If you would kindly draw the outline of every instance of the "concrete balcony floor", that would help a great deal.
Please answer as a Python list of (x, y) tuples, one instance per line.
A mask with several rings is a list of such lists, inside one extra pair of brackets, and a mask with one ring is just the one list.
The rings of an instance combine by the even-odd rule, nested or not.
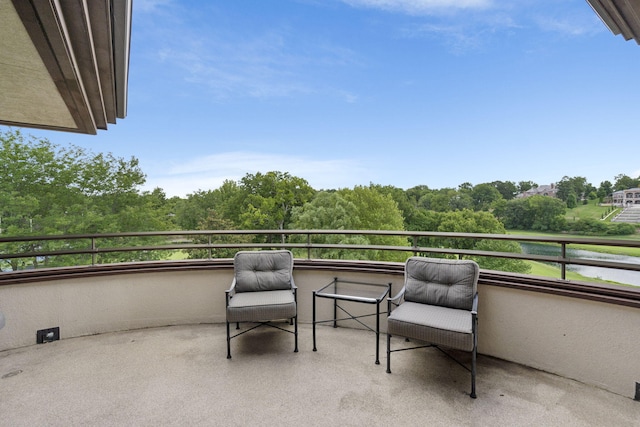
[[(225, 326), (220, 323), (147, 329), (74, 338), (0, 352), (0, 426), (136, 425), (313, 426), (337, 425), (346, 426), (396, 425), (419, 426), (637, 426), (640, 422), (640, 402), (568, 379), (481, 355), (478, 360), (477, 399), (469, 399), (470, 374), (435, 348), (392, 353), (392, 374), (386, 374), (385, 335), (380, 338), (380, 365), (375, 365), (375, 335), (367, 331), (318, 325), (318, 352), (312, 352), (312, 325), (300, 324), (299, 353), (293, 353), (293, 336), (270, 328), (261, 328), (232, 340), (232, 360), (226, 359)], [(401, 339), (396, 339), (394, 347), (405, 345)]]

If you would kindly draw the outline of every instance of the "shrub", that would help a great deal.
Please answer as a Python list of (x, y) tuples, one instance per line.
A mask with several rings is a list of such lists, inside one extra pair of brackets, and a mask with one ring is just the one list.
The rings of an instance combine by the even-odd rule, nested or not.
[(610, 235), (630, 235), (635, 234), (636, 230), (636, 225), (627, 223), (609, 223), (607, 234)]
[(636, 226), (628, 223), (608, 223), (596, 219), (589, 218), (585, 219), (580, 219), (568, 225), (568, 231), (580, 234), (591, 235), (630, 235), (636, 233)]

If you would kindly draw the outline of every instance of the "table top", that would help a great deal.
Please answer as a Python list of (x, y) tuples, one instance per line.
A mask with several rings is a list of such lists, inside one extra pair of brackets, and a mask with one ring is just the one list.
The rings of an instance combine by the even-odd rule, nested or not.
[(379, 303), (390, 293), (391, 283), (383, 284), (342, 280), (337, 278), (320, 289), (314, 292), (314, 295), (319, 297), (350, 301), (369, 303)]

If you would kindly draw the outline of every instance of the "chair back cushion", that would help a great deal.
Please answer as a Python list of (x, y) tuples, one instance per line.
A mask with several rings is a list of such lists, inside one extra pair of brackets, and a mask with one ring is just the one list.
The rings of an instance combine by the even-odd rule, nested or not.
[(413, 257), (408, 258), (405, 267), (405, 301), (435, 305), (459, 309), (471, 310), (474, 296), (477, 291), (477, 284), (479, 276), (479, 268), (477, 263), (471, 260), (455, 260), (420, 257)]
[(291, 279), (293, 267), (293, 257), (291, 252), (287, 250), (274, 250), (272, 251), (241, 251), (237, 252), (234, 258), (234, 271), (236, 282), (236, 292), (246, 292), (280, 290), (291, 289)]

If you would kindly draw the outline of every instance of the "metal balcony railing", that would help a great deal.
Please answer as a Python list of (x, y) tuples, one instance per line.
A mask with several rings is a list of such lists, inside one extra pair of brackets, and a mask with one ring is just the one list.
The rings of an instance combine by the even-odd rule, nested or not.
[[(33, 259), (32, 268), (45, 267), (47, 258), (74, 255), (87, 255), (86, 265), (103, 264), (105, 255), (119, 253), (157, 254), (161, 251), (205, 251), (206, 255), (203, 259), (212, 259), (215, 251), (222, 249), (234, 250), (284, 248), (295, 251), (297, 257), (322, 258), (322, 250), (354, 250), (366, 252), (380, 251), (404, 252), (410, 255), (442, 255), (459, 257), (491, 257), (557, 263), (561, 268), (560, 278), (566, 280), (567, 265), (577, 265), (635, 271), (640, 272), (640, 264), (567, 257), (567, 246), (574, 244), (608, 247), (621, 247), (640, 248), (640, 242), (632, 240), (589, 238), (585, 237), (547, 237), (499, 234), (368, 230), (192, 230), (186, 231), (131, 232), (73, 235), (21, 236), (0, 238), (0, 260)], [(539, 255), (522, 253), (486, 251), (460, 248), (466, 245), (456, 243), (469, 239), (541, 243), (560, 247), (560, 256)], [(406, 238), (407, 244), (402, 246), (320, 243), (313, 242), (315, 236), (397, 236)], [(230, 236), (242, 236), (247, 242), (228, 241)], [(437, 242), (436, 246), (420, 246), (421, 241)], [(254, 242), (256, 236), (261, 236), (266, 242)], [(128, 261), (136, 261), (142, 259), (138, 255)], [(163, 259), (160, 255), (146, 259)], [(116, 244), (121, 239), (125, 245)]]

